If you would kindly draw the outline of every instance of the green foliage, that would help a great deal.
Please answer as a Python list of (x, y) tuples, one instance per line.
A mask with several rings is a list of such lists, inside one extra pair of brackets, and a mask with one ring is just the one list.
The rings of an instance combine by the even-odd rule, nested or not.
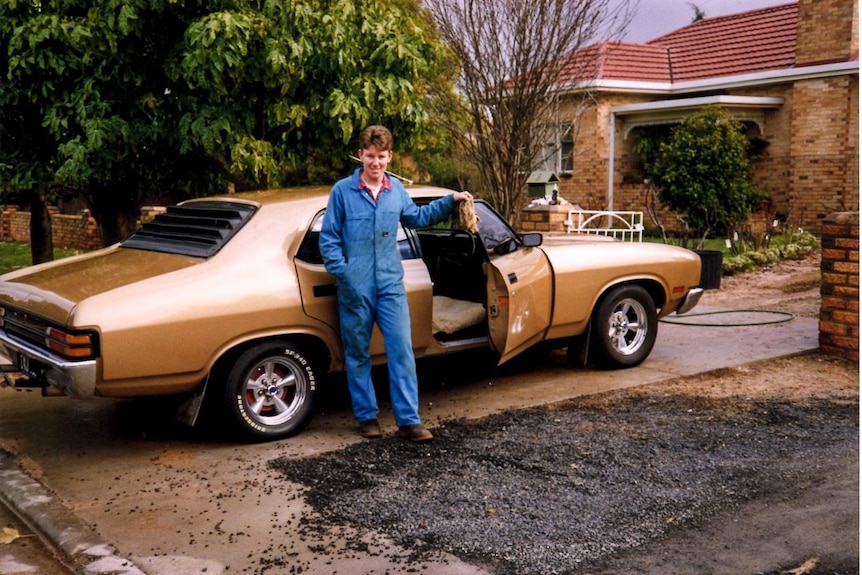
[(170, 190), (181, 196), (223, 191), (228, 182), (238, 190), (298, 183), (345, 173), (358, 131), (369, 123), (385, 123), (397, 136), (397, 145), (408, 145), (425, 120), (424, 99), (432, 84), (446, 77), (442, 65), (443, 50), (417, 0), (263, 0), (255, 3), (242, 0), (68, 0), (48, 3), (35, 0), (9, 0), (0, 4), (0, 167), (0, 185), (6, 192), (72, 190), (87, 197), (103, 230), (124, 213), (131, 219), (145, 196), (156, 190)]
[(672, 210), (684, 215), (687, 226), (697, 234), (701, 241), (714, 231), (723, 232), (737, 228), (765, 198), (766, 194), (751, 184), (750, 177), (754, 160), (752, 149), (740, 123), (731, 119), (719, 107), (708, 107), (684, 119), (682, 124), (673, 128), (668, 138), (659, 142), (657, 149), (648, 142), (640, 142), (637, 148), (650, 177), (657, 187), (660, 201)]
[(347, 146), (364, 125), (382, 122), (398, 135), (397, 146), (409, 143), (426, 118), (422, 101), (429, 87), (427, 80), (439, 67), (442, 52), (414, 1), (385, 2), (381, 0), (319, 0), (307, 2), (269, 1), (257, 9), (244, 2), (231, 3), (192, 22), (182, 36), (182, 56), (167, 68), (171, 80), (185, 90), (183, 98), (179, 94), (181, 151), (223, 159), (222, 165), (240, 187), (259, 187), (263, 184), (281, 184), (297, 180), (297, 171), (314, 172), (307, 159), (342, 158), (339, 167), (345, 165)]
[(820, 243), (810, 232), (797, 228), (779, 236), (773, 245), (759, 250), (752, 250), (734, 255), (725, 254), (722, 265), (723, 273), (727, 275), (732, 275), (761, 268), (766, 265), (786, 259), (801, 259), (815, 250)]

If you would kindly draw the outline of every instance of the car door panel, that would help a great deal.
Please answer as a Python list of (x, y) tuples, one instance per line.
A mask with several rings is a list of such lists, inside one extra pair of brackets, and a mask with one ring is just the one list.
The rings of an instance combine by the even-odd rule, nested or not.
[(487, 288), (489, 338), (491, 346), (500, 356), (499, 364), (504, 363), (527, 348), (542, 340), (549, 326), (552, 304), (552, 276), (549, 262), (541, 250), (533, 248), (522, 248), (497, 258), (486, 264), (488, 273)]
[[(322, 212), (315, 220), (300, 249), (301, 257), (296, 257), (295, 262), (304, 310), (307, 315), (324, 323), (336, 332), (340, 334), (339, 321), (336, 302), (336, 282), (334, 277), (326, 271), (320, 259), (317, 244), (322, 217)], [(432, 282), (426, 264), (413, 252), (406, 233), (402, 228), (399, 232), (399, 248), (402, 254), (402, 264), (404, 268), (404, 283), (409, 305), (414, 350), (420, 355), (430, 342), (431, 336)], [(375, 324), (370, 343), (371, 356), (376, 364), (385, 360), (384, 342), (381, 334)]]

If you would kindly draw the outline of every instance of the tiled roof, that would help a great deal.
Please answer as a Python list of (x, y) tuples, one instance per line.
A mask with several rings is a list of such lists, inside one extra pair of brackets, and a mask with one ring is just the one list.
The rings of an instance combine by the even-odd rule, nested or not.
[[(704, 19), (643, 44), (610, 41), (593, 45), (578, 51), (570, 61), (568, 77), (574, 79), (620, 80), (669, 83), (792, 68), (795, 62), (797, 19), (797, 3), (788, 4), (721, 17)], [(577, 71), (579, 65), (585, 69)]]
[(563, 80), (592, 79), (611, 79), (662, 82), (668, 82), (671, 76), (670, 63), (666, 47), (612, 41), (592, 45), (576, 52), (569, 61), (563, 75)]
[(678, 81), (759, 72), (793, 67), (795, 60), (797, 24), (797, 3), (784, 5), (727, 16), (701, 20), (650, 42), (650, 45), (666, 47), (671, 55), (673, 80)]

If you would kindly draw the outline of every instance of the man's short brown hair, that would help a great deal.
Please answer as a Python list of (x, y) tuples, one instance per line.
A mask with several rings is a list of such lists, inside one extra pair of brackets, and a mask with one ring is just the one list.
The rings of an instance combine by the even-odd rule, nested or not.
[(360, 134), (359, 139), (360, 149), (365, 150), (372, 146), (376, 147), (380, 151), (391, 151), (393, 146), (393, 137), (391, 133), (386, 127), (377, 125), (367, 126)]

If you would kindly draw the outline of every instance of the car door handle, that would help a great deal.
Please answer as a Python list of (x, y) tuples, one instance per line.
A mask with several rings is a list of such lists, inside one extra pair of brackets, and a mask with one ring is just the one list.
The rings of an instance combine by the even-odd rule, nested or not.
[(336, 296), (337, 292), (336, 284), (333, 283), (329, 284), (315, 285), (313, 288), (313, 295), (315, 298), (328, 297)]

